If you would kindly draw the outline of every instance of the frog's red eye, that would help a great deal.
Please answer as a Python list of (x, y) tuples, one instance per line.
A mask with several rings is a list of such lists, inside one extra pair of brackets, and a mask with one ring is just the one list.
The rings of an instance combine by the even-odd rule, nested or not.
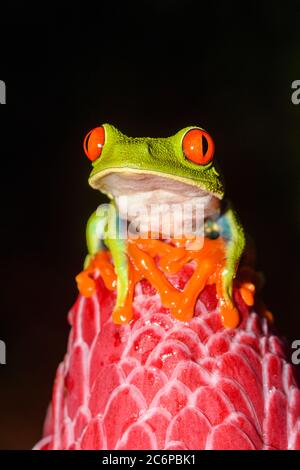
[(186, 158), (197, 164), (201, 165), (205, 165), (209, 163), (212, 159), (214, 155), (214, 143), (211, 137), (208, 133), (203, 130), (199, 129), (190, 129), (185, 135), (183, 139), (182, 146), (183, 152)]
[(93, 161), (100, 157), (104, 144), (105, 138), (105, 132), (103, 126), (92, 129), (88, 134), (87, 134), (84, 140), (84, 144), (83, 145), (86, 156), (92, 161)]

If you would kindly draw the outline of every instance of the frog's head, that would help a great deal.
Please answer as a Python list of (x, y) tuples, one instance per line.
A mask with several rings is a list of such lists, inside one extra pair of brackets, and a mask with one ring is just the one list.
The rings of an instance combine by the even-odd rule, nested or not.
[(156, 193), (156, 200), (160, 197), (162, 192), (168, 192), (173, 200), (197, 196), (209, 196), (214, 199), (222, 199), (224, 192), (223, 181), (213, 159), (214, 155), (214, 143), (209, 134), (201, 128), (196, 126), (188, 126), (169, 138), (129, 138), (108, 123), (94, 129), (87, 134), (84, 143), (84, 150), (89, 159), (92, 160), (93, 168), (89, 178), (89, 184), (112, 198), (122, 194), (136, 194)]

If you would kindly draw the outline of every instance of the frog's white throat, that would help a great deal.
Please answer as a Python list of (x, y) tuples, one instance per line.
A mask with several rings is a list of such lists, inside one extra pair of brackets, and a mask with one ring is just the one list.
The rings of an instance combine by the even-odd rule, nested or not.
[[(217, 216), (219, 213), (220, 200), (211, 193), (204, 190), (196, 186), (158, 175), (143, 173), (109, 173), (98, 181), (98, 189), (108, 195), (115, 200), (121, 218), (139, 225), (141, 231), (148, 231), (150, 226), (155, 225), (154, 218), (157, 224), (157, 215), (160, 214), (160, 218), (165, 224), (165, 228), (170, 235), (174, 235), (174, 230), (178, 230), (177, 224), (183, 224), (186, 228), (190, 222), (195, 226), (195, 218), (197, 217), (197, 231), (200, 231), (205, 218)], [(175, 223), (174, 217), (169, 215), (175, 211)], [(164, 232), (161, 226), (159, 231)], [(203, 220), (198, 220), (200, 216)], [(176, 217), (181, 213), (180, 217)]]

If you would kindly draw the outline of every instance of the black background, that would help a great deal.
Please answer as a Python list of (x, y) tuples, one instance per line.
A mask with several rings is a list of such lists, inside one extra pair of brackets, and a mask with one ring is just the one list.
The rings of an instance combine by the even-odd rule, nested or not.
[(258, 255), (258, 267), (264, 271), (267, 280), (263, 297), (275, 316), (277, 325), (290, 342), (300, 338), (299, 291), (299, 235), (300, 107), (291, 103), (291, 83), (300, 78), (300, 2), (261, 1), (236, 2), (153, 0), (136, 2), (130, 1), (90, 7), (74, 2), (71, 7), (51, 10), (43, 4), (40, 10), (21, 3), (17, 6), (1, 7), (0, 32), (0, 77), (7, 85), (7, 104), (0, 107), (1, 189), (1, 297), (0, 338), (7, 344), (7, 364), (0, 367), (0, 449), (31, 448), (39, 438), (56, 368), (65, 352), (69, 328), (65, 317), (77, 294), (74, 277), (81, 269), (85, 253), (84, 231), (87, 218), (102, 199), (87, 183), (90, 166), (82, 151), (82, 140), (89, 129), (108, 121), (130, 136), (168, 136), (188, 125), (197, 124), (207, 129), (215, 139), (217, 155), (225, 176), (228, 196), (234, 201), (246, 229), (255, 239)]

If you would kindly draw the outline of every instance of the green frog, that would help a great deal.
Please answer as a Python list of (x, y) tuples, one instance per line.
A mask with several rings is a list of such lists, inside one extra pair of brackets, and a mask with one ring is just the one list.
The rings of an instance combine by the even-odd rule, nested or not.
[[(84, 141), (84, 150), (87, 156), (92, 162), (93, 168), (89, 178), (89, 185), (108, 196), (110, 203), (105, 211), (95, 211), (88, 220), (86, 231), (88, 254), (83, 267), (87, 268), (96, 254), (102, 249), (108, 249), (111, 253), (117, 280), (117, 296), (115, 310), (122, 308), (126, 300), (129, 279), (127, 245), (126, 237), (112, 236), (108, 228), (110, 222), (120, 229), (125, 222), (119, 201), (125, 196), (129, 207), (138, 204), (148, 206), (159, 203), (183, 204), (201, 200), (203, 207), (203, 225), (204, 237), (211, 239), (223, 238), (225, 249), (225, 261), (222, 273), (222, 302), (234, 310), (233, 291), (233, 283), (239, 262), (245, 246), (244, 230), (231, 204), (224, 200), (224, 184), (222, 176), (214, 158), (215, 150), (213, 139), (205, 130), (198, 126), (190, 126), (182, 129), (173, 136), (165, 138), (132, 138), (125, 135), (110, 124), (104, 124), (89, 131)], [(227, 326), (234, 326), (235, 321)]]

